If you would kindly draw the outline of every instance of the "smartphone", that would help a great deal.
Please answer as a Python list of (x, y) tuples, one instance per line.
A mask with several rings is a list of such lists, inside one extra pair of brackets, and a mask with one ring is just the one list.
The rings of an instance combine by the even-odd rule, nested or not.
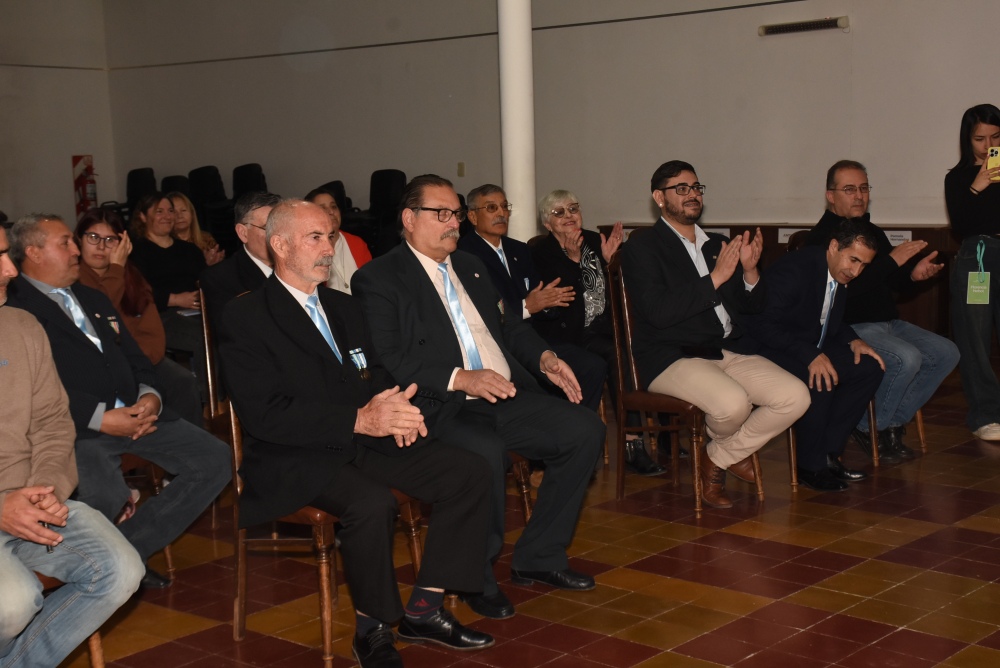
[[(1000, 147), (988, 147), (987, 164), (987, 169), (991, 170), (1000, 167)], [(991, 177), (991, 181), (1000, 182), (1000, 176)]]

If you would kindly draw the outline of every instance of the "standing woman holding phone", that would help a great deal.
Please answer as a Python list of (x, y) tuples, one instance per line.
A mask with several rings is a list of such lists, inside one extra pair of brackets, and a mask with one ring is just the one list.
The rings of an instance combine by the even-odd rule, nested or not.
[(951, 273), (951, 303), (954, 337), (961, 355), (959, 365), (963, 389), (969, 405), (967, 424), (977, 437), (985, 440), (1000, 441), (1000, 382), (990, 364), (991, 339), (994, 327), (1000, 326), (1000, 251), (1000, 167), (989, 169), (987, 158), (988, 148), (1000, 146), (1000, 109), (990, 104), (980, 104), (967, 110), (962, 117), (960, 132), (960, 160), (945, 177), (945, 198), (952, 229), (962, 243)]

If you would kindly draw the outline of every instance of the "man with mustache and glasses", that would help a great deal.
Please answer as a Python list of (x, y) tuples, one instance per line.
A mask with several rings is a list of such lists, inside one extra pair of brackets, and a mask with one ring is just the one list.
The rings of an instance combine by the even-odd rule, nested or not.
[[(468, 219), (475, 228), (460, 238), (458, 248), (479, 257), (486, 266), (495, 287), (501, 294), (505, 303), (505, 313), (512, 317), (519, 313), (524, 319), (533, 322), (554, 318), (558, 309), (564, 309), (576, 298), (573, 286), (561, 286), (559, 277), (548, 284), (544, 284), (535, 268), (531, 252), (525, 243), (507, 236), (509, 214), (512, 208), (502, 188), (491, 183), (474, 188), (468, 195)], [(552, 350), (574, 370), (584, 395), (582, 404), (593, 410), (598, 409), (607, 372), (607, 363), (599, 356), (573, 344), (549, 341)]]
[[(460, 223), (465, 216), (451, 182), (434, 174), (415, 177), (405, 188), (399, 210), (405, 243), (362, 267), (353, 277), (352, 293), (362, 298), (378, 356), (400, 383), (417, 383), (414, 404), (420, 407), (431, 433), (443, 441), (485, 456), (492, 469), (489, 543), (480, 586), (465, 590), (465, 600), (480, 614), (500, 619), (514, 615), (513, 605), (498, 588), (492, 565), (504, 543), (506, 451), (545, 462), (546, 471), (531, 518), (513, 549), (511, 579), (518, 584), (544, 583), (561, 589), (586, 590), (596, 586), (592, 577), (570, 570), (566, 552), (574, 531), (582, 500), (604, 440), (604, 425), (594, 412), (577, 405), (583, 396), (570, 365), (558, 358), (522, 318), (519, 310), (512, 313), (490, 279), (486, 266), (474, 256), (457, 249)], [(536, 374), (562, 389), (571, 402), (546, 394), (537, 383)]]
[(641, 379), (650, 391), (667, 394), (693, 403), (706, 412), (705, 427), (711, 440), (701, 448), (702, 501), (715, 508), (728, 508), (733, 505), (724, 488), (727, 471), (744, 482), (755, 483), (755, 475), (750, 456), (796, 421), (806, 411), (810, 401), (807, 388), (792, 375), (762, 357), (745, 353), (745, 317), (764, 308), (766, 292), (758, 267), (763, 241), (759, 228), (752, 239), (749, 231), (730, 240), (718, 234), (707, 233), (696, 224), (702, 216), (704, 188), (690, 164), (676, 160), (662, 164), (651, 177), (651, 194), (662, 215), (651, 229), (634, 231), (623, 247), (622, 270), (635, 312), (633, 347)]
[[(351, 296), (326, 287), (336, 237), (332, 221), (322, 207), (298, 199), (276, 203), (266, 220), (266, 239), (275, 269), (262, 288), (235, 298), (225, 307), (221, 353), (224, 378), (245, 432), (245, 454), (241, 471), (246, 483), (240, 506), (241, 527), (274, 520), (309, 504), (340, 517), (340, 550), (357, 622), (353, 650), (362, 668), (401, 666), (390, 624), (401, 617), (399, 635), (410, 642), (430, 642), (465, 651), (492, 646), (492, 636), (463, 627), (442, 605), (444, 588), (465, 590), (479, 586), (488, 517), (488, 467), (480, 457), (429, 438), (421, 411), (410, 402), (417, 387), (400, 388), (381, 363), (372, 345), (360, 304)], [(391, 487), (433, 505), (419, 576), (404, 610), (393, 569), (393, 524), (398, 511)]]

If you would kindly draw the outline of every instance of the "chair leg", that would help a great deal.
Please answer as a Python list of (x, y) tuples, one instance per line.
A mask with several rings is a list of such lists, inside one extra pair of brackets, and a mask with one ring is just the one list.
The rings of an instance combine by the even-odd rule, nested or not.
[[(604, 394), (602, 389), (602, 394), (598, 409), (598, 413), (600, 418), (606, 427), (607, 424), (607, 413)], [(603, 447), (604, 465), (606, 468), (609, 464), (609, 442), (606, 429), (606, 435)]]
[(236, 529), (236, 547), (234, 551), (235, 565), (235, 586), (233, 628), (233, 639), (238, 642), (245, 637), (247, 572), (247, 550), (245, 542), (246, 536), (246, 529)]
[(91, 668), (105, 668), (105, 662), (102, 642), (99, 630), (95, 631), (88, 639), (88, 648)]
[(532, 511), (532, 506), (530, 478), (527, 462), (523, 460), (513, 463), (514, 476), (522, 502), (522, 507), (524, 518), (526, 523), (530, 520)]
[(693, 472), (695, 499), (695, 513), (697, 518), (700, 518), (702, 513), (702, 499), (701, 466), (706, 465), (701, 460), (701, 447), (703, 443), (703, 419), (702, 415), (698, 414), (692, 417), (691, 422), (691, 457), (693, 464)]
[(918, 409), (915, 415), (916, 424), (922, 452), (927, 453), (927, 446), (925, 430), (922, 412), (922, 409)]
[(794, 490), (798, 487), (797, 468), (797, 454), (796, 449), (797, 445), (794, 427), (789, 427), (787, 431), (787, 436), (789, 448), (789, 457), (791, 486)]
[(877, 469), (880, 465), (879, 458), (878, 427), (876, 419), (876, 408), (874, 398), (869, 402), (868, 409), (869, 433), (872, 449), (873, 466)]
[(763, 486), (762, 471), (758, 455), (755, 451), (750, 459), (753, 467), (755, 478), (757, 496), (759, 501), (764, 501), (764, 490)]
[(675, 488), (680, 485), (680, 436), (678, 430), (670, 431), (672, 482)]
[(404, 526), (404, 531), (407, 537), (415, 578), (418, 576), (422, 561), (421, 530), (420, 526), (421, 516), (419, 502), (415, 500), (409, 500), (400, 510), (400, 520)]
[(334, 659), (332, 626), (333, 620), (333, 609), (338, 597), (334, 564), (335, 558), (335, 552), (330, 549), (334, 539), (332, 527), (319, 526), (313, 528), (314, 547), (316, 551), (317, 566), (319, 578), (319, 600), (323, 659), (325, 668), (332, 668)]
[(615, 489), (616, 495), (616, 500), (622, 500), (624, 497), (625, 475), (625, 443), (626, 437), (624, 420), (621, 420), (618, 429), (616, 444), (616, 485)]

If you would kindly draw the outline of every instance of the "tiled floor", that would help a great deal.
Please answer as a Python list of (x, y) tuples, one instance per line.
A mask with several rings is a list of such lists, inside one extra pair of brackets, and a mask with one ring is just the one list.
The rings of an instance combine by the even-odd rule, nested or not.
[[(463, 654), (400, 644), (408, 668), (494, 666), (499, 668), (696, 667), (735, 665), (742, 668), (935, 666), (1000, 667), (1000, 445), (975, 440), (963, 426), (964, 400), (953, 376), (925, 408), (929, 452), (909, 463), (884, 467), (867, 481), (839, 494), (790, 490), (785, 441), (780, 437), (763, 451), (766, 500), (759, 504), (746, 485), (730, 483), (736, 505), (731, 511), (706, 510), (701, 520), (694, 519), (689, 467), (683, 463), (681, 488), (671, 487), (669, 475), (652, 479), (629, 476), (626, 500), (615, 502), (611, 474), (602, 472), (590, 490), (571, 551), (573, 566), (596, 576), (598, 589), (580, 594), (502, 584), (517, 607), (516, 617), (500, 622), (480, 619), (460, 603), (458, 618), (496, 636), (497, 646), (483, 652)], [(253, 556), (247, 639), (232, 641), (232, 547), (228, 522), (213, 532), (206, 517), (176, 544), (177, 580), (168, 591), (137, 594), (105, 627), (104, 646), (109, 665), (124, 668), (266, 666), (280, 667), (321, 666), (315, 571), (307, 554)], [(335, 628), (337, 667), (353, 665), (349, 646), (354, 623), (347, 590), (341, 585)], [(401, 535), (395, 551), (401, 583), (413, 581)], [(518, 537), (519, 510), (514, 495), (509, 496), (509, 543)], [(845, 457), (847, 464), (864, 468), (866, 461), (852, 443)], [(509, 577), (509, 556), (496, 567), (502, 581)], [(64, 665), (89, 666), (83, 650)], [(914, 427), (907, 440), (916, 446)]]

